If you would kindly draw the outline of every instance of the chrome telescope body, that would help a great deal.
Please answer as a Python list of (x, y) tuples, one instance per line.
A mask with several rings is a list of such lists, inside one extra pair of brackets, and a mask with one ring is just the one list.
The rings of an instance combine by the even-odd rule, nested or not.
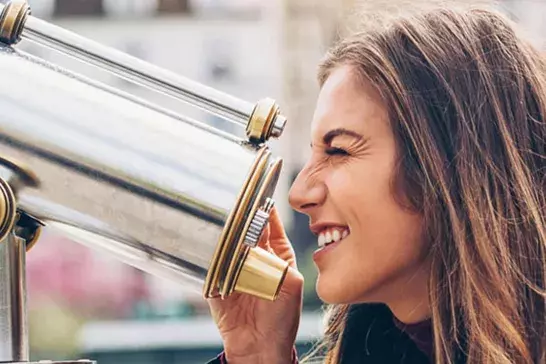
[[(283, 161), (274, 156), (267, 145), (268, 138), (281, 136), (286, 122), (274, 100), (264, 99), (253, 105), (84, 38), (31, 16), (26, 1), (12, 1), (0, 6), (0, 201), (0, 300), (4, 311), (0, 310), (0, 362), (28, 362), (24, 273), (24, 255), (39, 239), (40, 229), (45, 226), (88, 246), (105, 251), (119, 259), (146, 272), (168, 278), (200, 290), (204, 298), (225, 297), (237, 292), (272, 300), (276, 298), (288, 268), (287, 263), (259, 247), (258, 243), (274, 205), (273, 196)], [(16, 45), (23, 37), (78, 58), (131, 81), (185, 102), (245, 126), (247, 138), (241, 139), (122, 91), (61, 68), (18, 50)]]

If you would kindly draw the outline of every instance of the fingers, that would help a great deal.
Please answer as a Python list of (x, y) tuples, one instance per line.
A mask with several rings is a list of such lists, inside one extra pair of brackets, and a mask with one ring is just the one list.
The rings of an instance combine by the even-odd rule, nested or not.
[(258, 246), (270, 252), (275, 252), (276, 246), (284, 244), (289, 244), (287, 235), (285, 231), (284, 226), (276, 209), (274, 207), (270, 213), (269, 222), (264, 229), (259, 241)]
[(302, 274), (296, 269), (292, 267), (289, 267), (282, 288), (285, 289), (290, 292), (298, 292), (303, 286), (304, 282), (304, 278)]
[(274, 253), (273, 249), (271, 248), (269, 240), (270, 240), (270, 231), (271, 229), (269, 225), (270, 224), (266, 225), (258, 243), (258, 247), (259, 247), (271, 253)]
[(285, 229), (279, 214), (276, 208), (275, 207), (271, 210), (269, 219), (270, 235), (270, 239), (272, 240), (283, 239), (287, 239)]
[(264, 231), (258, 245), (260, 247), (288, 262), (291, 267), (297, 269), (295, 252), (287, 236), (281, 219), (276, 209), (271, 210), (269, 222)]

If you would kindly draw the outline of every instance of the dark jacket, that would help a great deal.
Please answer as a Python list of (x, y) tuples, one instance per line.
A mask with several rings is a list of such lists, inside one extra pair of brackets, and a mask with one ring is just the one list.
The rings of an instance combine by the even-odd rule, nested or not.
[[(405, 327), (398, 323), (386, 306), (378, 304), (361, 304), (352, 306), (349, 312), (347, 324), (343, 337), (341, 350), (342, 354), (341, 364), (432, 364), (432, 336), (430, 327), (422, 326), (415, 331), (415, 327)], [(221, 356), (208, 363), (213, 364), (221, 364), (228, 363)], [(456, 364), (464, 364), (464, 360), (459, 359)], [(297, 358), (292, 362), (297, 364)]]
[[(342, 341), (341, 351), (342, 355), (341, 364), (383, 364), (387, 363), (398, 364), (430, 364), (434, 362), (428, 357), (432, 337), (429, 333), (422, 331), (419, 336), (415, 335), (415, 340), (401, 326), (397, 324), (391, 312), (386, 306), (377, 304), (360, 304), (351, 306), (348, 314), (348, 318)], [(417, 339), (425, 341), (422, 346), (417, 344)]]

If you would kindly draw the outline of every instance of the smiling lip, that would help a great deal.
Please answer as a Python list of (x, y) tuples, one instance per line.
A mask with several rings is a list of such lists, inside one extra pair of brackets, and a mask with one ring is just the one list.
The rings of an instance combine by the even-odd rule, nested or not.
[(342, 240), (329, 244), (316, 250), (313, 254), (313, 261), (318, 264), (320, 261), (322, 259), (329, 253), (342, 244), (343, 238)]
[(318, 236), (321, 232), (328, 228), (348, 228), (347, 225), (340, 224), (336, 223), (330, 223), (325, 222), (321, 223), (310, 224), (310, 229), (313, 234)]
[[(348, 234), (343, 236), (340, 240), (326, 244), (325, 246), (321, 246), (320, 239), (319, 240), (319, 249), (313, 253), (313, 260), (317, 263), (327, 254), (341, 244), (346, 237), (350, 234), (350, 230), (348, 226), (336, 223), (318, 223), (310, 225), (310, 229), (316, 236), (325, 237), (320, 233), (324, 234), (324, 231), (331, 231), (336, 230), (340, 231), (344, 231)], [(336, 238), (339, 239), (339, 236)]]

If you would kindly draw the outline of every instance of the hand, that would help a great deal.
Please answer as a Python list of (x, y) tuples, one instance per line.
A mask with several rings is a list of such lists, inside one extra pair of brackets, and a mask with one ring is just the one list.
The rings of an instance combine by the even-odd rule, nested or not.
[(208, 300), (211, 313), (222, 337), (227, 361), (231, 364), (248, 363), (258, 364), (263, 363), (290, 363), (292, 350), (296, 338), (302, 307), (303, 285), (303, 277), (297, 270), (295, 253), (287, 237), (282, 223), (276, 209), (272, 209), (269, 223), (265, 230), (259, 245), (289, 263), (288, 272), (276, 301), (272, 302), (245, 294), (234, 293), (226, 299), (216, 298)]

